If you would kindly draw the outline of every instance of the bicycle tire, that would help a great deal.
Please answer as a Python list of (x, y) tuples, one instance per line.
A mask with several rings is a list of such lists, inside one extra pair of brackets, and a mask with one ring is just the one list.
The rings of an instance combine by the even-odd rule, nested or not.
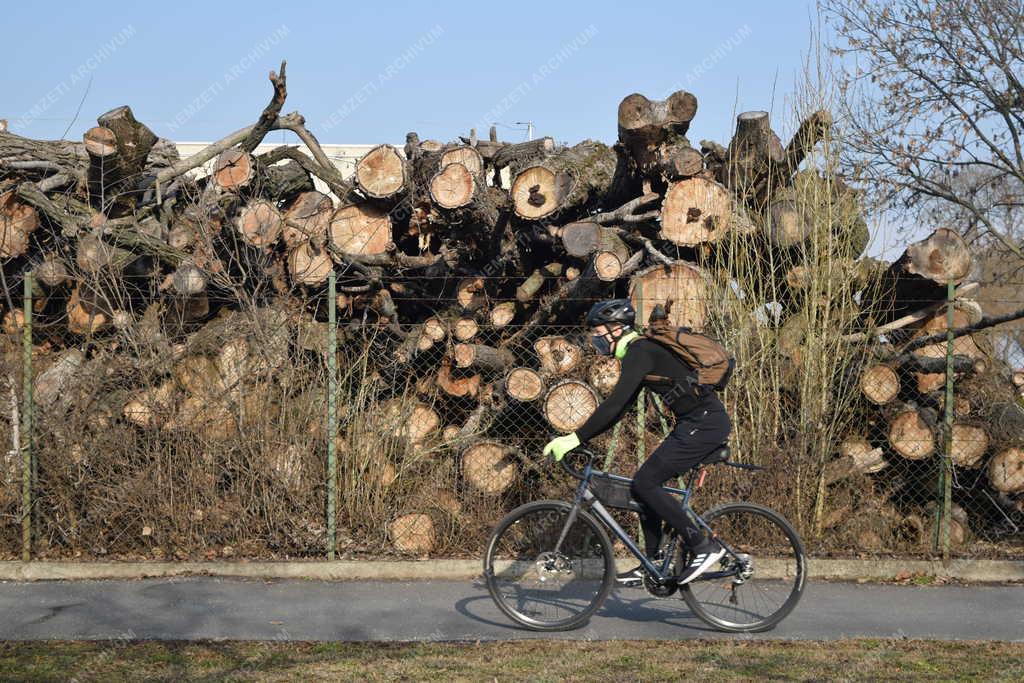
[[(683, 599), (696, 616), (709, 625), (726, 632), (757, 632), (769, 630), (774, 627), (793, 611), (801, 597), (805, 586), (807, 571), (807, 560), (803, 543), (793, 526), (780, 514), (766, 507), (751, 503), (727, 503), (714, 508), (703, 515), (704, 521), (718, 534), (714, 521), (732, 513), (748, 513), (759, 516), (777, 525), (791, 545), (793, 556), (786, 561), (792, 561), (794, 573), (792, 589), (783, 604), (774, 612), (754, 622), (742, 624), (719, 617), (711, 613), (693, 592), (703, 584), (700, 579), (692, 583), (680, 586), (680, 592)], [(743, 538), (730, 538), (726, 535), (721, 538), (733, 548), (739, 548), (743, 542)]]
[[(612, 587), (614, 579), (614, 561), (611, 542), (603, 526), (585, 510), (579, 509), (577, 518), (566, 537), (566, 543), (586, 543), (595, 554), (602, 574), (586, 604), (564, 619), (544, 620), (515, 607), (523, 600), (512, 601), (506, 593), (507, 584), (502, 581), (504, 573), (514, 573), (522, 568), (524, 576), (535, 570), (541, 583), (545, 582), (537, 553), (541, 545), (524, 550), (525, 558), (516, 557), (510, 563), (508, 558), (498, 556), (514, 546), (513, 535), (509, 530), (530, 517), (546, 511), (555, 514), (549, 530), (555, 532), (563, 529), (572, 505), (563, 501), (543, 500), (525, 504), (508, 513), (496, 526), (488, 542), (484, 560), (484, 576), (490, 595), (502, 613), (521, 626), (535, 631), (554, 631), (569, 630), (583, 626), (605, 601)], [(501, 571), (495, 571), (496, 565), (504, 560), (510, 564)], [(550, 540), (530, 539), (530, 543), (546, 544)], [(581, 565), (582, 569), (595, 569), (595, 565)], [(581, 573), (582, 579), (591, 578)], [(579, 537), (569, 538), (578, 533)]]

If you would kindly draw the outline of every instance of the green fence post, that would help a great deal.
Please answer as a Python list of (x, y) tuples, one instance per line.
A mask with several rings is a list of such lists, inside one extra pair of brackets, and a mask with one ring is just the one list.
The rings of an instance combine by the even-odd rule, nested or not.
[(23, 446), (22, 461), (22, 560), (30, 561), (32, 533), (32, 480), (34, 462), (33, 455), (32, 423), (33, 413), (32, 354), (32, 311), (33, 277), (29, 271), (25, 276), (23, 305), (24, 309), (23, 334), (23, 389), (21, 437)]
[(955, 289), (954, 283), (950, 280), (947, 284), (947, 326), (945, 399), (944, 404), (944, 441), (942, 471), (941, 479), (943, 488), (942, 517), (942, 554), (943, 562), (948, 564), (950, 557), (950, 535), (951, 495), (953, 474), (952, 459), (952, 432), (954, 412), (954, 338), (953, 334)]
[(336, 276), (334, 269), (329, 272), (328, 289), (328, 315), (329, 319), (327, 347), (328, 396), (327, 401), (327, 451), (328, 455), (327, 472), (327, 524), (328, 560), (335, 560), (336, 538), (336, 508), (337, 486), (335, 439), (336, 425), (336, 383), (337, 365)]

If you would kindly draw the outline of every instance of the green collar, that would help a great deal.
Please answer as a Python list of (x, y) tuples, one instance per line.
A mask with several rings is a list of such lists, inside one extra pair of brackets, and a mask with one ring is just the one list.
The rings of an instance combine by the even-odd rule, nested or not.
[(640, 337), (639, 333), (637, 331), (633, 330), (617, 340), (615, 347), (614, 356), (619, 360), (623, 359), (626, 354), (628, 346), (636, 339)]

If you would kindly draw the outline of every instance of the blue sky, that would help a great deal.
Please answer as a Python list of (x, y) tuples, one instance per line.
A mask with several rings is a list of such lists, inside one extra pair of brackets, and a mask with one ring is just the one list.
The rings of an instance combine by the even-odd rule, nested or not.
[(5, 8), (0, 37), (9, 61), (0, 81), (5, 96), (0, 112), (18, 134), (44, 138), (77, 137), (105, 110), (124, 103), (160, 135), (179, 140), (213, 140), (254, 121), (270, 95), (266, 73), (288, 58), (289, 110), (299, 109), (322, 142), (361, 143), (402, 141), (407, 130), (417, 130), (423, 138), (451, 139), (475, 125), (498, 121), (501, 139), (525, 140), (525, 131), (515, 122), (534, 121), (536, 133), (572, 143), (585, 137), (614, 141), (616, 104), (631, 91), (658, 98), (679, 87), (695, 92), (701, 105), (690, 136), (727, 142), (735, 113), (751, 108), (779, 111), (778, 132), (784, 136), (792, 127), (782, 114), (809, 47), (814, 8), (810, 2), (491, 3), (331, 2), (209, 2), (133, 3), (110, 1), (99, 11), (90, 3), (12, 4)]

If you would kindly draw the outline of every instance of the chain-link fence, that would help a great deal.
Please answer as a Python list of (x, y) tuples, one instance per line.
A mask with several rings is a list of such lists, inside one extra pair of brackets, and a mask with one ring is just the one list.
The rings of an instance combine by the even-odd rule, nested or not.
[[(304, 288), (274, 299), (217, 300), (211, 295), (159, 298), (138, 311), (124, 282), (90, 292), (27, 283), (23, 308), (5, 320), (5, 416), (0, 437), (11, 446), (4, 463), (2, 551), (6, 557), (165, 558), (434, 555), (474, 556), (501, 515), (527, 500), (568, 495), (573, 485), (540, 455), (546, 440), (579, 427), (617, 382), (620, 361), (595, 354), (580, 320), (590, 302), (612, 295), (632, 296), (642, 319), (672, 292), (693, 286), (694, 264), (657, 265), (631, 282), (605, 282), (584, 297), (567, 296), (565, 274), (544, 273), (537, 288), (539, 309), (573, 304), (575, 324), (519, 323), (528, 292), (504, 278), (409, 277), (398, 286), (369, 293), (344, 284)], [(1018, 394), (1021, 376), (999, 351), (1004, 328), (962, 333), (982, 322), (981, 306), (952, 291), (954, 306), (933, 299), (910, 302), (918, 319), (883, 336), (827, 333), (844, 327), (835, 311), (805, 308), (779, 325), (770, 315), (737, 315), (738, 299), (682, 300), (676, 323), (701, 323), (737, 355), (737, 372), (723, 397), (734, 423), (732, 457), (768, 467), (757, 475), (716, 468), (695, 499), (699, 510), (725, 499), (747, 499), (777, 508), (796, 524), (814, 554), (1020, 556), (1024, 537), (1024, 418)], [(675, 423), (653, 393), (643, 389), (622, 419), (592, 442), (604, 469), (630, 475)], [(413, 324), (394, 325), (388, 311), (420, 311)], [(327, 422), (333, 387), (336, 428)], [(451, 293), (427, 298), (415, 291)]]

